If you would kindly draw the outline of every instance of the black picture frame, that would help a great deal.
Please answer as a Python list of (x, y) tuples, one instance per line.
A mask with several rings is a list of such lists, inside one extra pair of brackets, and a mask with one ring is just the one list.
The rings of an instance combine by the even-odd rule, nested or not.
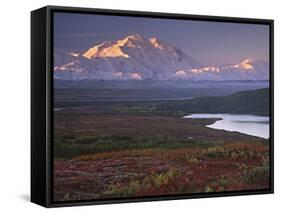
[[(153, 201), (183, 199), (246, 195), (263, 194), (274, 193), (274, 76), (274, 21), (267, 19), (256, 19), (229, 17), (193, 15), (134, 11), (99, 9), (53, 6), (47, 6), (31, 12), (31, 201), (45, 207), (54, 207), (101, 204)], [(135, 198), (125, 198), (82, 201), (54, 202), (52, 198), (53, 184), (53, 159), (52, 142), (53, 132), (52, 128), (53, 122), (53, 29), (53, 12), (95, 14), (120, 16), (143, 17), (169, 19), (192, 20), (218, 22), (241, 23), (268, 25), (270, 29), (270, 52), (269, 56), (270, 74), (270, 188), (263, 190), (255, 190), (227, 192), (201, 193), (196, 193), (180, 195), (156, 196), (151, 196)]]

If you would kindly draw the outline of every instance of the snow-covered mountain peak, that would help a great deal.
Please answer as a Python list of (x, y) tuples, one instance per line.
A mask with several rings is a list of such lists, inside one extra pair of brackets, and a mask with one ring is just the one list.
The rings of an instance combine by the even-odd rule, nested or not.
[(248, 58), (244, 60), (239, 64), (250, 64), (256, 61), (258, 61), (251, 58)]
[[(268, 64), (269, 63), (263, 60), (259, 60), (250, 58), (248, 58), (239, 63), (234, 65), (228, 66), (229, 68), (233, 68), (240, 69), (244, 72), (253, 72), (255, 69), (260, 68), (260, 69), (266, 65), (267, 66)], [(267, 70), (266, 68), (265, 70)]]
[(252, 70), (254, 69), (254, 65), (253, 64), (259, 61), (257, 60), (255, 60), (251, 58), (247, 58), (247, 59), (243, 61), (239, 64), (238, 63), (237, 67), (240, 67), (246, 70)]
[(190, 80), (195, 81), (206, 80), (210, 81), (239, 80), (267, 80), (269, 77), (269, 64), (265, 61), (248, 58), (237, 64), (218, 66), (202, 66), (192, 57), (188, 55), (180, 49), (169, 44), (155, 37), (150, 38), (146, 38), (138, 34), (133, 34), (119, 40), (113, 41), (108, 41), (95, 45), (80, 55), (78, 52), (68, 52), (55, 51), (54, 56), (55, 61), (54, 66), (54, 70), (55, 78), (59, 79), (70, 80), (95, 79), (108, 80), (171, 80)]
[(184, 58), (189, 61), (190, 67), (199, 66), (198, 62), (192, 58), (188, 56), (180, 50), (166, 43), (159, 40), (155, 37), (147, 39), (139, 34), (134, 34), (126, 37), (122, 39), (115, 41), (110, 41), (104, 42), (93, 47), (88, 49), (82, 56), (88, 59), (102, 58), (111, 57), (118, 57), (129, 58), (130, 56), (139, 57), (140, 52), (144, 52), (143, 54), (151, 55), (152, 58), (156, 55), (161, 55), (167, 57), (177, 57), (179, 61)]
[(145, 38), (138, 34), (132, 34), (134, 35), (130, 35), (122, 39), (117, 41), (116, 44), (117, 46), (124, 47), (122, 46), (134, 48), (136, 47), (140, 47), (145, 42)]
[(145, 43), (145, 38), (138, 34), (134, 34), (126, 37), (122, 39), (115, 41), (107, 41), (97, 45), (87, 50), (83, 55), (86, 59), (91, 59), (99, 57), (123, 57), (127, 58), (130, 56), (123, 49), (123, 47), (135, 48), (137, 47), (139, 48), (145, 45), (142, 44)]
[(121, 47), (118, 43), (114, 43), (109, 41), (108, 42), (104, 42), (89, 49), (83, 54), (83, 58), (84, 57), (88, 59), (92, 59), (100, 57), (124, 57), (128, 58), (129, 56), (122, 51)]

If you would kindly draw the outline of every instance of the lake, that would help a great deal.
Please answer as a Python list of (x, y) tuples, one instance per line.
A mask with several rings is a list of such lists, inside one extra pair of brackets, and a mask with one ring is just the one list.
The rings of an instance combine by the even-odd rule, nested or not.
[(242, 133), (259, 137), (267, 139), (269, 138), (269, 117), (265, 116), (247, 115), (225, 114), (192, 114), (182, 117), (185, 118), (199, 119), (202, 118), (221, 118), (221, 120), (219, 120), (212, 124), (205, 126), (207, 127), (215, 129), (230, 131), (236, 131)]

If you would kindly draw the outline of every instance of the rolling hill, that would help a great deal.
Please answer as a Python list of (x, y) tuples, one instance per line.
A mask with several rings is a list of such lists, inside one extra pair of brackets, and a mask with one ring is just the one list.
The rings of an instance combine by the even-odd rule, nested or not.
[(200, 97), (189, 100), (181, 100), (179, 101), (159, 104), (158, 110), (163, 111), (181, 111), (185, 113), (220, 113), (243, 114), (268, 115), (269, 115), (269, 111), (270, 95), (269, 88), (245, 91), (238, 92), (228, 96), (206, 97)]

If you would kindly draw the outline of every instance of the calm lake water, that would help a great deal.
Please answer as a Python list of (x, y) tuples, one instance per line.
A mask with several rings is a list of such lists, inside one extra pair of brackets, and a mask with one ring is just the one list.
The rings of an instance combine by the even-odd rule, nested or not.
[(267, 139), (268, 137), (269, 139), (269, 117), (265, 116), (247, 115), (224, 114), (223, 114), (193, 114), (189, 115), (183, 117), (185, 118), (192, 118), (196, 119), (203, 118), (220, 118), (223, 120), (219, 120), (212, 124), (205, 126), (207, 127), (215, 129), (230, 131), (236, 131), (242, 133), (259, 137)]

